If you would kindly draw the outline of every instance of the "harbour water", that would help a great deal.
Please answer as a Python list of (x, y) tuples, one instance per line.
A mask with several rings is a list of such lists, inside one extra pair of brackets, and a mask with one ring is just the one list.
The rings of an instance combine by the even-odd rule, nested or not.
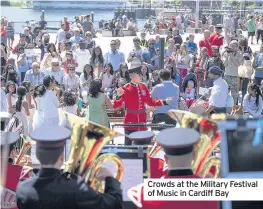
[[(64, 16), (68, 16), (69, 20), (74, 20), (74, 16), (77, 16), (91, 14), (91, 12), (94, 12), (94, 19), (95, 23), (97, 23), (102, 19), (106, 20), (110, 20), (114, 18), (114, 11), (109, 11), (111, 10), (106, 11), (102, 11), (80, 10), (73, 10), (69, 9), (67, 10), (45, 10), (45, 19), (47, 22), (52, 21), (50, 26), (57, 26), (59, 25), (59, 21), (63, 19)], [(24, 25), (26, 21), (32, 21), (30, 20), (38, 21), (40, 20), (41, 12), (41, 10), (25, 9), (23, 9), (19, 7), (1, 7), (1, 16), (5, 17), (9, 20), (14, 22), (16, 32), (22, 32), (22, 25)]]

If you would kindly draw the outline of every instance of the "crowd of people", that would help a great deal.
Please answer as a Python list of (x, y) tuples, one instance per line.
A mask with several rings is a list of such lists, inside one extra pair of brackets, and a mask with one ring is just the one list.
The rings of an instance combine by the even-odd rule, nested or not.
[[(119, 183), (108, 169), (102, 167), (97, 177), (100, 181), (105, 180), (105, 194), (97, 193), (87, 185), (81, 177), (73, 174), (70, 179), (63, 178), (59, 170), (64, 162), (64, 152), (65, 140), (70, 138), (71, 132), (66, 128), (59, 125), (61, 118), (59, 109), (86, 119), (104, 127), (111, 128), (109, 113), (109, 109), (115, 111), (124, 110), (125, 144), (130, 146), (134, 140), (143, 140), (138, 144), (149, 144), (153, 137), (145, 125), (149, 119), (147, 111), (153, 111), (152, 123), (157, 124), (163, 123), (175, 126), (177, 122), (168, 115), (168, 111), (180, 109), (193, 112), (195, 107), (202, 106), (205, 110), (197, 113), (206, 116), (215, 113), (232, 114), (238, 104), (241, 114), (247, 114), (252, 118), (262, 117), (263, 105), (262, 91), (263, 87), (263, 41), (257, 40), (258, 51), (253, 51), (248, 40), (251, 36), (251, 44), (256, 33), (262, 37), (262, 16), (249, 16), (245, 25), (248, 29), (248, 38), (239, 26), (237, 28), (227, 19), (223, 25), (211, 25), (203, 29), (203, 39), (196, 41), (196, 35), (190, 34), (185, 41), (181, 35), (184, 31), (178, 16), (172, 19), (165, 39), (164, 58), (161, 57), (162, 37), (157, 34), (147, 39), (147, 32), (143, 31), (132, 39), (133, 45), (127, 58), (120, 48), (122, 39), (112, 38), (109, 51), (103, 51), (99, 44), (100, 39), (94, 40), (95, 30), (89, 14), (82, 18), (76, 17), (74, 22), (70, 23), (66, 17), (61, 22), (61, 27), (57, 32), (56, 40), (52, 42), (50, 35), (46, 30), (47, 22), (41, 17), (39, 33), (34, 34), (28, 26), (19, 36), (19, 40), (14, 40), (14, 30), (8, 20), (1, 19), (1, 112), (8, 112), (11, 116), (5, 128), (6, 138), (10, 137), (8, 144), (12, 145), (18, 141), (19, 135), (9, 136), (10, 132), (27, 135), (37, 142), (36, 155), (41, 164), (41, 169), (38, 177), (20, 183), (16, 192), (17, 205), (20, 209), (27, 208), (42, 208), (42, 203), (47, 208), (122, 208), (122, 191)], [(157, 143), (164, 148), (168, 167), (167, 178), (178, 176), (196, 178), (191, 168), (194, 146), (201, 137), (196, 130), (184, 128), (163, 129), (157, 137)], [(133, 198), (134, 193), (129, 196), (138, 207), (151, 208), (161, 208), (153, 204), (156, 202), (143, 201), (143, 186), (134, 188), (141, 198)], [(218, 209), (218, 201), (206, 202), (196, 202), (182, 201), (182, 208), (205, 208)], [(159, 202), (162, 207), (169, 208), (169, 203)], [(12, 158), (14, 149), (12, 148), (8, 157)], [(162, 163), (161, 174), (165, 174)], [(133, 134), (139, 133), (136, 138)], [(234, 35), (229, 37), (229, 32)], [(186, 140), (180, 136), (186, 136)]]

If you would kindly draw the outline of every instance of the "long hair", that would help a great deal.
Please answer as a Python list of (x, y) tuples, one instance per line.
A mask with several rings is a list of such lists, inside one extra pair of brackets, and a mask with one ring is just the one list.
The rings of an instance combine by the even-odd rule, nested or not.
[(91, 61), (90, 64), (94, 65), (95, 63), (96, 56), (95, 51), (97, 48), (100, 49), (101, 52), (100, 53), (98, 57), (98, 61), (102, 64), (103, 67), (104, 63), (104, 60), (101, 47), (99, 46), (95, 46), (92, 51), (92, 53), (90, 61)]
[(53, 47), (54, 48), (54, 52), (58, 52), (56, 51), (56, 47), (53, 43), (49, 43), (47, 47), (47, 52), (51, 53), (50, 48)]
[(27, 91), (28, 94), (30, 90), (30, 88), (32, 85), (30, 81), (25, 80), (23, 81), (21, 86), (25, 87)]
[(13, 93), (14, 95), (16, 93), (16, 84), (12, 81), (8, 81), (5, 86), (5, 93), (7, 94), (11, 92), (9, 92), (9, 88), (12, 84), (13, 86), (14, 84), (15, 90)]
[(93, 75), (94, 73), (94, 69), (92, 65), (88, 64), (86, 64), (83, 69), (84, 77), (86, 81), (88, 79), (88, 75), (85, 69), (87, 69), (85, 68), (89, 66), (91, 69), (90, 75), (92, 78), (93, 79), (94, 79)]
[[(107, 65), (110, 69), (110, 74), (113, 75), (114, 71), (113, 72), (113, 67), (111, 63), (107, 63), (106, 65), (105, 63), (104, 69)], [(106, 73), (106, 72), (105, 71), (105, 73)]]
[(97, 98), (100, 92), (101, 93), (102, 93), (101, 89), (102, 87), (102, 83), (101, 79), (94, 79), (96, 80), (92, 80), (89, 87), (89, 96), (94, 97), (92, 98)]
[[(255, 101), (257, 108), (259, 104), (259, 98), (260, 96), (263, 100), (263, 97), (260, 89), (259, 86), (254, 83), (252, 83), (248, 85), (248, 88), (251, 88), (251, 90), (255, 90), (256, 92), (256, 103)], [(251, 95), (249, 95), (249, 101), (251, 99)]]
[(17, 83), (18, 74), (17, 73), (15, 70), (10, 70), (12, 71), (9, 71), (7, 75), (7, 79), (5, 80), (10, 81), (14, 81), (12, 82)]
[(15, 107), (16, 111), (19, 112), (21, 111), (23, 99), (26, 94), (27, 94), (27, 90), (24, 86), (20, 86), (19, 88), (18, 86), (17, 92), (18, 98), (16, 102)]
[(54, 76), (47, 75), (49, 76), (45, 76), (43, 80), (43, 84), (47, 89), (49, 87), (50, 83), (54, 82), (55, 80)]
[(42, 97), (45, 93), (46, 92), (46, 88), (43, 84), (39, 84), (41, 85), (36, 86), (34, 90), (33, 96), (34, 98), (38, 97)]

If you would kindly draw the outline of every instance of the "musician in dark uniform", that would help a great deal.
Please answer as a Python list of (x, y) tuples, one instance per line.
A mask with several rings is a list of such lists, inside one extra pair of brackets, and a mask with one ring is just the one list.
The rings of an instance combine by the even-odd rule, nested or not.
[(70, 130), (60, 126), (51, 126), (47, 125), (35, 129), (31, 134), (31, 138), (36, 141), (36, 156), (41, 164), (41, 168), (37, 174), (37, 176), (20, 182), (16, 190), (17, 204), (19, 209), (80, 209), (98, 209), (102, 208), (109, 209), (118, 209), (122, 208), (122, 191), (120, 187), (120, 183), (111, 176), (113, 176), (109, 170), (105, 168), (100, 169), (97, 176), (99, 180), (105, 180), (105, 193), (103, 194), (95, 191), (84, 182), (83, 178), (77, 175), (71, 175), (71, 179), (67, 179), (63, 174), (62, 176), (60, 169), (64, 161), (64, 152), (63, 152), (66, 140), (70, 138), (71, 133)]
[[(156, 143), (153, 148), (151, 148), (147, 154), (148, 160), (148, 171), (151, 179), (152, 178), (160, 178), (165, 175), (166, 171), (167, 173), (165, 160), (164, 156), (165, 154), (163, 150), (161, 149), (154, 149), (156, 145)], [(154, 137), (155, 137), (155, 133), (151, 131), (137, 131), (139, 132), (134, 132), (129, 135), (129, 139), (132, 140), (134, 145), (140, 145), (140, 146), (144, 145), (146, 146), (151, 144)]]
[[(193, 129), (185, 128), (169, 128), (161, 131), (157, 137), (158, 144), (162, 146), (166, 155), (166, 159), (168, 167), (168, 171), (166, 176), (164, 178), (201, 178), (193, 174), (191, 167), (191, 163), (193, 159), (193, 154), (194, 144), (199, 141), (200, 136), (198, 132)], [(138, 208), (147, 209), (219, 209), (219, 201), (144, 201), (143, 191), (144, 193), (143, 184), (142, 184), (132, 188), (128, 192), (128, 197), (135, 203)]]

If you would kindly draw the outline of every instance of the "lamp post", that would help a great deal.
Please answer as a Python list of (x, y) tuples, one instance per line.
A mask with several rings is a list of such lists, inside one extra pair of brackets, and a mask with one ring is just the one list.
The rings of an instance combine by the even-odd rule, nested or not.
[(196, 0), (196, 14), (195, 29), (195, 33), (198, 33), (199, 32), (198, 27), (199, 29), (199, 8), (200, 4), (199, 6), (200, 0)]

